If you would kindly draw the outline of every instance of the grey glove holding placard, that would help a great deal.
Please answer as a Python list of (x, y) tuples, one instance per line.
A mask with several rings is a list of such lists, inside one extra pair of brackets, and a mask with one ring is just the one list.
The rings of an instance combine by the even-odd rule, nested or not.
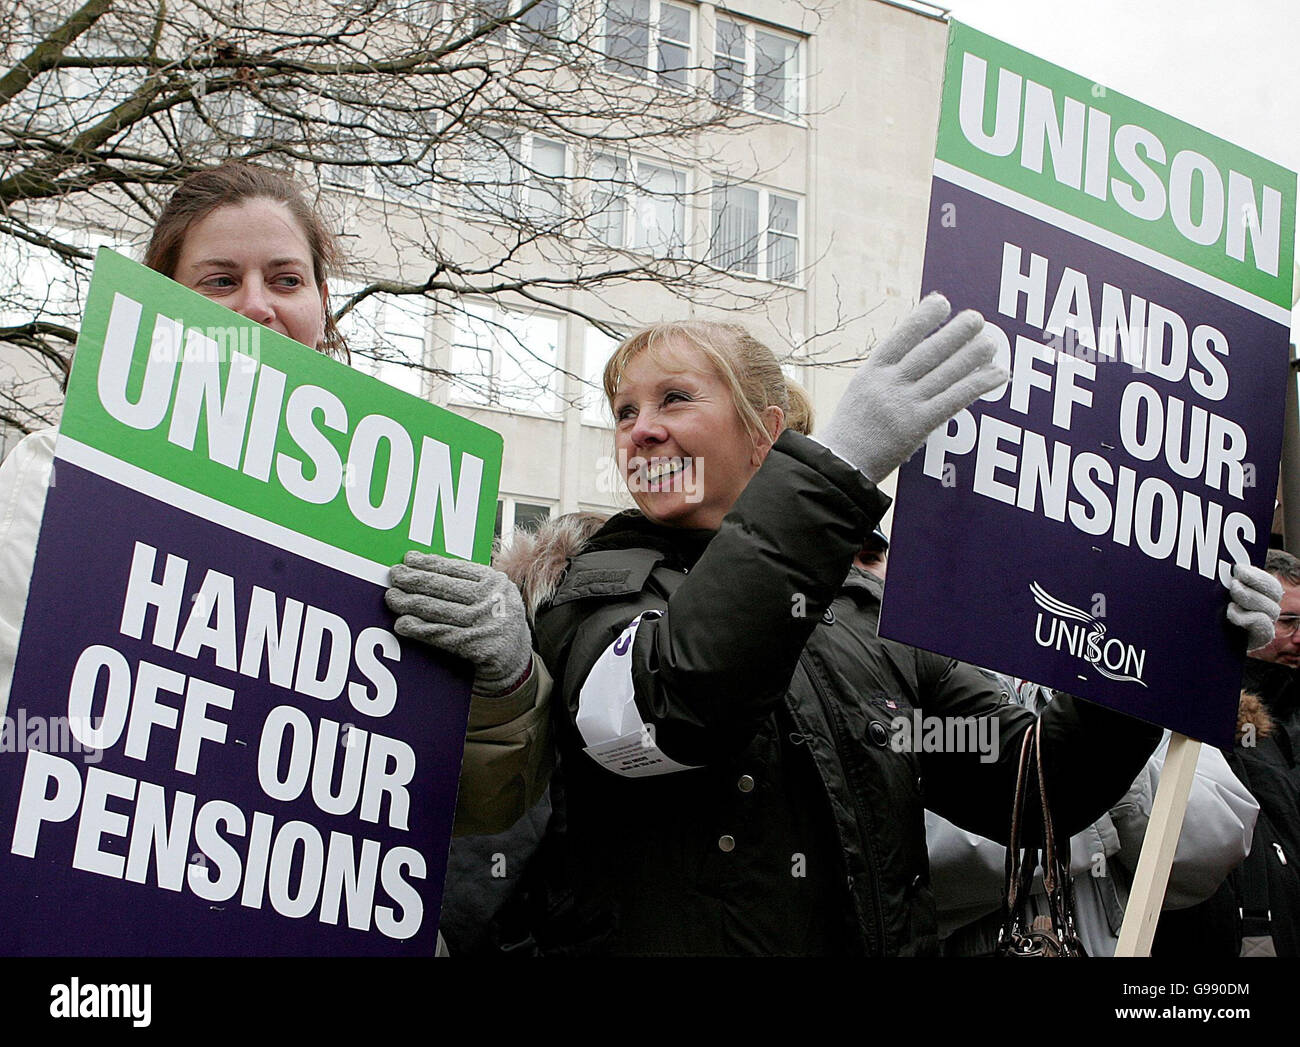
[(910, 457), (934, 429), (980, 396), (1008, 380), (1007, 372), (993, 363), (996, 342), (984, 332), (985, 322), (976, 310), (964, 311), (940, 328), (952, 309), (943, 295), (930, 294), (871, 353), (870, 357), (853, 376), (829, 423), (814, 438), (877, 483)]
[(401, 564), (390, 568), (390, 585), (384, 597), (389, 609), (399, 616), (393, 628), (398, 635), (414, 639), (475, 664), (473, 694), (492, 698), (509, 692), (524, 676), (532, 660), (531, 636), (519, 591), (506, 575), (488, 566), (410, 550)]
[(1279, 582), (1268, 572), (1247, 564), (1233, 564), (1233, 581), (1229, 587), (1231, 601), (1227, 608), (1227, 618), (1234, 624), (1246, 630), (1248, 637), (1247, 651), (1254, 650), (1270, 643), (1275, 637), (1274, 625), (1280, 613), (1280, 600), (1284, 592)]

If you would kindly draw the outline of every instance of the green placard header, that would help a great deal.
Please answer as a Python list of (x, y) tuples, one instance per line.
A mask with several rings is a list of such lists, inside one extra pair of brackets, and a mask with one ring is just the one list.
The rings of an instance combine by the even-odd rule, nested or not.
[(1296, 175), (1274, 163), (1074, 73), (955, 22), (950, 30), (937, 153), (937, 159), (1148, 247), (1282, 307), (1290, 309), (1296, 212)]
[(490, 557), (503, 442), (499, 434), (348, 367), (252, 321), (108, 249), (99, 250), (61, 424), (61, 433), (113, 458), (278, 525), (381, 565), (396, 563), (411, 548), (486, 562)]

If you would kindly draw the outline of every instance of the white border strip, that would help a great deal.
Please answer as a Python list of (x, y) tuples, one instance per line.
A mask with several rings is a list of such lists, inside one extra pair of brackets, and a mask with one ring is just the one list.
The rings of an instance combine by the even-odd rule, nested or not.
[(365, 581), (388, 587), (388, 567), (284, 527), (165, 479), (60, 433), (55, 448), (55, 458), (77, 465), (105, 478), (188, 513)]
[(1147, 265), (1289, 328), (1292, 311), (1145, 246), (936, 158), (933, 171), (934, 176), (980, 194), (996, 202), (1135, 259)]

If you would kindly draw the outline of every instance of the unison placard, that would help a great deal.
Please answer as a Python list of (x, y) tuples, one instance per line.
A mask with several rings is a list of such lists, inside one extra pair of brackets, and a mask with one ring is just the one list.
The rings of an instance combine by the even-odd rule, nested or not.
[(881, 634), (1091, 698), (1216, 745), (1231, 745), (1244, 651), (1241, 633), (1225, 623), (1226, 586), (1233, 562), (1263, 562), (1281, 449), (1297, 183), (1294, 173), (1092, 82), (956, 23), (951, 27), (922, 284), (988, 319), (1011, 379), (939, 429), (901, 470)]
[(412, 548), (487, 561), (503, 444), (499, 435), (324, 357), (110, 251), (99, 252), (61, 425), (6, 717), (16, 743), (0, 756), (1, 893), (0, 952), (11, 955), (432, 955), (468, 712), (470, 668), (395, 637), (383, 598), (388, 566)]

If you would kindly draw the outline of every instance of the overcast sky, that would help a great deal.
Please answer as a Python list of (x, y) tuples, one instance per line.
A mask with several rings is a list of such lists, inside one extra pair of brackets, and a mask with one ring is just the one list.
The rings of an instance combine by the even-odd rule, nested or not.
[[(1294, 171), (1300, 170), (1300, 0), (946, 0), (952, 17), (1264, 156)], [(1293, 315), (1293, 338), (1300, 324), (1300, 316)]]
[(1223, 137), (1295, 170), (1300, 169), (1300, 4), (1293, 0), (947, 0), (955, 18)]

